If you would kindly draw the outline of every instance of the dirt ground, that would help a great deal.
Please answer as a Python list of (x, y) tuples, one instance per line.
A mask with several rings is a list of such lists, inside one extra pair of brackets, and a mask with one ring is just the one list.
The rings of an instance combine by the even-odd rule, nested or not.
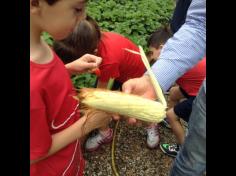
[[(161, 151), (159, 147), (151, 150), (146, 147), (146, 132), (144, 127), (131, 126), (122, 121), (119, 125), (117, 129), (115, 151), (115, 160), (117, 169), (120, 176), (167, 176), (168, 174), (174, 158), (170, 157), (166, 155)], [(86, 176), (110, 176), (114, 175), (112, 171), (111, 148), (112, 144), (108, 144), (102, 146), (98, 151), (91, 153), (86, 153), (85, 151), (84, 157), (86, 161), (86, 168), (84, 174)], [(160, 143), (172, 143), (176, 142), (173, 134), (171, 130), (167, 128), (160, 125), (159, 131), (160, 133)], [(116, 122), (112, 122), (110, 126), (114, 128)]]

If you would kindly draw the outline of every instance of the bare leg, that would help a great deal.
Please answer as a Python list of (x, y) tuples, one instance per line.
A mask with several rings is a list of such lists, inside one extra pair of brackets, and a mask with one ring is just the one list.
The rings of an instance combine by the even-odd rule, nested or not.
[(167, 118), (172, 130), (173, 130), (173, 132), (175, 135), (177, 139), (177, 143), (181, 145), (182, 144), (183, 144), (185, 136), (185, 133), (183, 128), (179, 120), (178, 121), (178, 117), (174, 112), (173, 108), (172, 108), (168, 110), (167, 113)]

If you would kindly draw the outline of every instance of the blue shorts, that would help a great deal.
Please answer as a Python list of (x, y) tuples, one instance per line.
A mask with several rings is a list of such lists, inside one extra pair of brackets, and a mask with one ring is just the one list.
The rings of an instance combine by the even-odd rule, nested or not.
[(181, 92), (187, 99), (179, 103), (175, 106), (174, 107), (173, 109), (175, 114), (179, 117), (183, 119), (184, 121), (188, 122), (189, 120), (190, 115), (192, 110), (192, 106), (193, 100), (194, 100), (196, 96), (191, 96), (186, 93), (181, 87), (179, 87)]

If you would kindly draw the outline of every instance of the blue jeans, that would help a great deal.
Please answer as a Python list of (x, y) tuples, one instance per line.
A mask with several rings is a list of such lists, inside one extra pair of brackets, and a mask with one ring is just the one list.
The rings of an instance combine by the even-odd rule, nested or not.
[(188, 134), (185, 139), (184, 143), (181, 148), (173, 164), (172, 168), (170, 172), (170, 176), (202, 176), (206, 168), (206, 96), (205, 81), (193, 103), (192, 111), (188, 124)]

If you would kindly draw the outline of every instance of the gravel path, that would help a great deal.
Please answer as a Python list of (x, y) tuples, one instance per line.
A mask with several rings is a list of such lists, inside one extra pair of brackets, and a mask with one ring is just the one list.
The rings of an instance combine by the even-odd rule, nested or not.
[[(174, 158), (172, 158), (164, 154), (159, 148), (151, 150), (146, 147), (146, 132), (143, 127), (139, 127), (127, 125), (126, 122), (120, 122), (117, 130), (116, 139), (115, 160), (118, 171), (121, 176), (167, 176)], [(91, 153), (84, 153), (84, 157), (86, 161), (86, 168), (84, 174), (86, 176), (112, 176), (111, 155), (111, 144), (107, 144), (102, 146), (98, 151)], [(171, 143), (175, 142), (175, 138), (171, 130), (164, 127), (160, 126), (160, 131), (161, 143)], [(112, 122), (110, 126), (114, 128), (116, 122)]]

